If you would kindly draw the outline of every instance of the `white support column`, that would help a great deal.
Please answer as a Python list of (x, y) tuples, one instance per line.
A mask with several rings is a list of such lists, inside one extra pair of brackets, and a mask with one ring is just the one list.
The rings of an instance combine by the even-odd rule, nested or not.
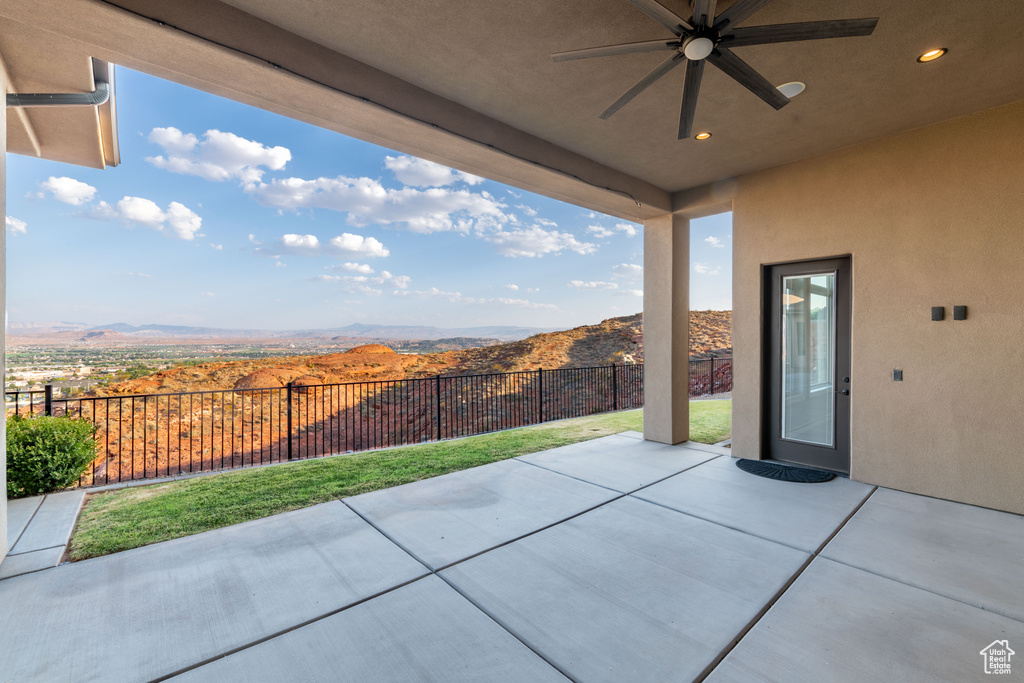
[[(0, 562), (1, 564), (8, 551), (7, 527), (6, 466), (6, 427), (5, 423), (6, 409), (0, 412), (0, 440)], [(0, 105), (0, 214), (6, 215), (6, 85), (7, 81), (6, 70), (0, 61), (0, 93), (3, 97), (4, 104)], [(6, 228), (0, 232), (0, 303), (3, 307), (4, 317), (4, 325), (0, 327), (0, 378), (6, 378), (5, 340), (6, 310)]]
[(667, 214), (646, 221), (644, 225), (644, 439), (669, 444), (687, 441), (689, 434), (689, 233), (689, 219), (679, 214)]

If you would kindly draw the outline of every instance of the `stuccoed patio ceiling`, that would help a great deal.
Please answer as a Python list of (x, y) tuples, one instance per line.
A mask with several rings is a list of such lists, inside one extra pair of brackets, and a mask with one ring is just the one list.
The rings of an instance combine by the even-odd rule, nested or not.
[[(70, 38), (91, 54), (490, 177), (627, 218), (644, 219), (678, 205), (687, 190), (872, 139), (1024, 99), (1024, 2), (1009, 0), (968, 4), (960, 0), (773, 0), (741, 24), (746, 26), (832, 19), (880, 17), (872, 36), (741, 47), (734, 52), (776, 85), (791, 81), (806, 82), (807, 90), (778, 112), (712, 66), (705, 68), (693, 129), (713, 132), (710, 141), (676, 140), (683, 72), (676, 68), (606, 121), (597, 115), (668, 55), (648, 53), (554, 63), (551, 53), (585, 47), (673, 37), (670, 32), (625, 0), (289, 0), (180, 0), (6, 0), (0, 14), (12, 19), (0, 31), (13, 30), (22, 21)], [(917, 64), (916, 57), (935, 46), (949, 48), (947, 56), (930, 64)], [(684, 17), (692, 13), (686, 0), (663, 0), (664, 5)], [(718, 0), (719, 13), (735, 0)]]
[[(808, 89), (778, 113), (714, 67), (705, 68), (694, 128), (715, 133), (710, 141), (676, 140), (683, 72), (676, 68), (607, 121), (598, 120), (598, 114), (669, 54), (649, 53), (553, 63), (552, 52), (602, 45), (673, 37), (668, 31), (625, 0), (471, 0), (376, 0), (368, 2), (325, 0), (227, 0), (231, 5), (372, 66), (546, 140), (673, 192), (1024, 98), (1024, 2), (1008, 0), (967, 4), (961, 0), (773, 0), (742, 24), (753, 25), (879, 16), (880, 20), (872, 36), (734, 48), (735, 52), (776, 85), (791, 81), (805, 82)], [(929, 65), (918, 64), (915, 58), (932, 47), (949, 47), (949, 55)], [(685, 0), (662, 0), (662, 4), (685, 18), (693, 12)], [(735, 2), (721, 0), (719, 12)]]

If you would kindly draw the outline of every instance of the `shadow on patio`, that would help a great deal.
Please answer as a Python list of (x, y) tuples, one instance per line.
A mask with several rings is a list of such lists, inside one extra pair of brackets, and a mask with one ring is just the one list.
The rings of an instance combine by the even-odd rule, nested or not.
[(967, 680), (984, 677), (982, 649), (997, 639), (1024, 644), (1024, 517), (838, 480), (822, 484), (797, 484), (757, 478), (736, 468), (726, 449), (700, 444), (658, 445), (627, 432), (138, 549), (0, 581), (0, 601), (8, 612), (0, 627), (0, 680), (307, 680), (404, 681), (412, 680), (747, 681)]

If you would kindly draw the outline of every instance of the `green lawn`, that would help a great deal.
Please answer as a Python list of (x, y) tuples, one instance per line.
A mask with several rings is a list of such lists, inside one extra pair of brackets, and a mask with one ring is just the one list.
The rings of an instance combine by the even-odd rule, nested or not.
[[(328, 501), (407, 483), (522, 455), (625, 431), (642, 429), (642, 410), (579, 418), (462, 439), (243, 470), (168, 483), (103, 492), (89, 497), (72, 536), (70, 559), (80, 560), (219, 528)], [(731, 401), (700, 401), (691, 403), (691, 440), (714, 444), (730, 435)]]

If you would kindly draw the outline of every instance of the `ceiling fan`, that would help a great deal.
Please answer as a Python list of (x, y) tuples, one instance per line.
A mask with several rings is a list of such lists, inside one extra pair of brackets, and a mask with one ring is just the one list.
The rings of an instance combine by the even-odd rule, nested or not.
[(789, 98), (732, 52), (731, 48), (772, 43), (870, 35), (878, 22), (878, 18), (831, 20), (744, 27), (737, 26), (772, 0), (740, 0), (717, 16), (715, 12), (717, 0), (691, 0), (693, 6), (692, 19), (684, 19), (654, 0), (627, 0), (674, 34), (676, 38), (636, 42), (559, 52), (552, 55), (555, 62), (625, 54), (661, 51), (673, 51), (672, 55), (638, 82), (600, 114), (600, 119), (607, 119), (660, 78), (679, 65), (684, 65), (684, 80), (678, 139), (690, 138), (705, 61), (710, 62), (777, 110), (789, 103)]

